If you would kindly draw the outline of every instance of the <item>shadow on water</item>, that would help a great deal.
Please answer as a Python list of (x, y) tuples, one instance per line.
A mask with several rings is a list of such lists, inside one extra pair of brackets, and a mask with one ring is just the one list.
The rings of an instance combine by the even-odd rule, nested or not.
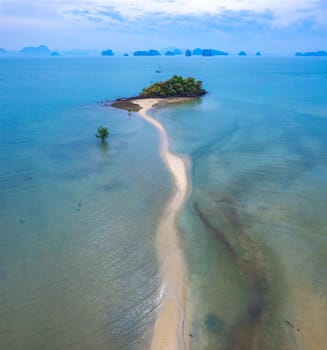
[(205, 227), (207, 232), (215, 238), (226, 253), (234, 266), (241, 276), (250, 292), (243, 312), (231, 327), (226, 332), (227, 340), (223, 349), (230, 350), (235, 350), (239, 349), (246, 350), (250, 350), (258, 349), (258, 340), (261, 329), (264, 314), (268, 305), (269, 283), (269, 277), (265, 267), (264, 257), (258, 245), (243, 229), (239, 216), (230, 199), (225, 197), (217, 201), (219, 204), (218, 214), (223, 216), (228, 223), (229, 228), (227, 233), (216, 226), (211, 217), (212, 213), (208, 214), (200, 206), (196, 201), (193, 208)]
[(107, 142), (101, 142), (97, 144), (97, 148), (101, 157), (105, 158), (106, 160), (109, 156), (110, 152), (110, 144)]

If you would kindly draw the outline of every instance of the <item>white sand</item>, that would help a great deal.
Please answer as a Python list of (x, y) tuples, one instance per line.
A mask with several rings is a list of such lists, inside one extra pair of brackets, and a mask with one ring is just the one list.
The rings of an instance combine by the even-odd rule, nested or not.
[[(189, 190), (187, 172), (187, 164), (185, 159), (170, 152), (169, 147), (169, 141), (166, 130), (159, 122), (148, 115), (146, 112), (156, 104), (163, 102), (159, 99), (144, 99), (133, 101), (143, 108), (138, 112), (142, 117), (156, 128), (160, 134), (160, 154), (172, 176), (175, 184), (175, 189), (173, 194), (165, 209), (164, 214), (159, 224), (156, 236), (156, 250), (159, 263), (162, 282), (162, 287), (160, 293), (160, 304), (154, 329), (151, 346), (151, 350), (183, 350), (188, 348), (184, 330), (185, 320), (186, 271), (184, 256), (183, 252), (180, 247), (180, 242), (176, 226), (176, 219), (187, 198)], [(175, 102), (177, 100), (164, 100), (165, 103)]]

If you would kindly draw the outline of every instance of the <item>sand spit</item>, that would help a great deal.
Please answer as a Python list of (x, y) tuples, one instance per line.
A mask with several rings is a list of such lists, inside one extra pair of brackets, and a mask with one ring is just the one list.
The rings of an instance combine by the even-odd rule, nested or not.
[(151, 346), (151, 350), (183, 350), (188, 348), (184, 330), (185, 326), (185, 306), (186, 284), (186, 269), (183, 251), (180, 249), (180, 242), (176, 226), (176, 219), (188, 196), (189, 188), (187, 173), (187, 160), (173, 153), (169, 149), (169, 140), (167, 132), (161, 124), (146, 113), (154, 106), (170, 103), (180, 102), (182, 99), (139, 99), (134, 102), (143, 108), (138, 112), (143, 118), (157, 129), (160, 135), (160, 154), (162, 158), (173, 178), (174, 184), (174, 192), (166, 207), (163, 215), (158, 227), (156, 237), (156, 248), (160, 269), (162, 284), (160, 295), (160, 304), (154, 329)]

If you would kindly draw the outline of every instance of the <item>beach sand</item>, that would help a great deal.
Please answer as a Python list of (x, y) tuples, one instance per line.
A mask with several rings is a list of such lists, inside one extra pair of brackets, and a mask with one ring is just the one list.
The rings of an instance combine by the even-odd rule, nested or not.
[(169, 139), (166, 131), (161, 124), (146, 113), (154, 106), (163, 104), (179, 102), (180, 99), (163, 100), (159, 99), (139, 99), (134, 102), (143, 108), (138, 112), (143, 118), (157, 129), (160, 135), (160, 154), (164, 162), (172, 176), (174, 183), (174, 192), (167, 205), (158, 227), (156, 237), (156, 248), (160, 269), (161, 279), (162, 285), (159, 298), (160, 302), (152, 339), (151, 350), (183, 350), (188, 348), (185, 335), (186, 313), (186, 288), (187, 284), (186, 271), (186, 266), (183, 252), (180, 246), (180, 241), (176, 225), (176, 219), (188, 196), (189, 192), (189, 182), (187, 174), (187, 160), (180, 156), (172, 153), (169, 149)]

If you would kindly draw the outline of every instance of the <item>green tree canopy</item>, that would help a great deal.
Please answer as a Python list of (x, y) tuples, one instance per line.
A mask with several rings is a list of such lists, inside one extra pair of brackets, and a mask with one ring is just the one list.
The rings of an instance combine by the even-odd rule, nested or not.
[(101, 142), (104, 143), (108, 137), (110, 133), (108, 129), (108, 128), (101, 126), (99, 128), (98, 126), (97, 132), (95, 136), (100, 139), (101, 139)]
[(156, 83), (144, 89), (143, 90), (140, 95), (143, 98), (156, 98), (179, 97), (197, 97), (205, 95), (206, 91), (202, 87), (202, 81), (197, 81), (192, 77), (184, 78), (181, 76), (174, 75), (171, 79), (161, 82)]

